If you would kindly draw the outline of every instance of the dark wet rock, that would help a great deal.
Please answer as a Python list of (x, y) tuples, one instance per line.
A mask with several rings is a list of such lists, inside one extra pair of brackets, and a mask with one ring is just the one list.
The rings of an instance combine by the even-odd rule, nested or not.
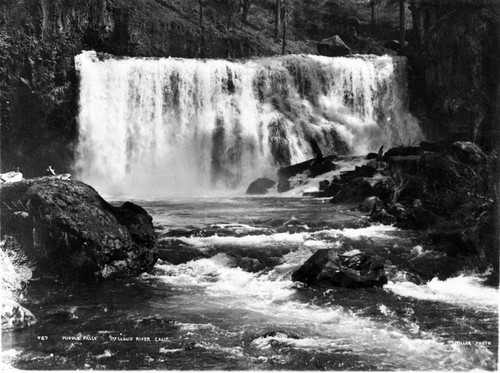
[[(398, 52), (401, 47), (399, 40), (388, 40), (384, 45), (385, 48), (391, 49)], [(406, 47), (408, 46), (408, 42), (406, 41), (405, 40), (404, 46)]]
[(334, 195), (330, 203), (359, 203), (363, 201), (366, 197), (373, 195), (373, 188), (369, 182), (361, 178), (357, 178), (342, 186), (340, 190)]
[(158, 255), (159, 259), (166, 261), (172, 264), (176, 265), (189, 262), (189, 261), (201, 259), (205, 258), (209, 258), (215, 254), (209, 250), (207, 251), (199, 248), (187, 247), (188, 246), (168, 245), (160, 242), (158, 250)]
[(247, 272), (253, 272), (251, 273), (259, 272), (266, 268), (264, 264), (258, 259), (257, 258), (245, 257), (241, 257), (239, 258), (235, 258), (234, 261), (235, 266), (240, 268)]
[(451, 257), (442, 252), (430, 250), (417, 257), (411, 259), (409, 263), (407, 264), (409, 271), (419, 276), (425, 282), (432, 280), (435, 276), (442, 280), (456, 275), (463, 270), (465, 263), (462, 259)]
[(13, 300), (4, 298), (2, 301), (2, 317), (1, 315), (2, 329), (3, 331), (7, 330), (20, 329), (33, 325), (36, 321), (36, 319), (32, 313), (28, 310)]
[(262, 334), (260, 337), (263, 338), (275, 337), (280, 338), (301, 339), (302, 338), (300, 335), (294, 332), (278, 330), (276, 331), (272, 330), (274, 331), (269, 331)]
[(172, 229), (165, 233), (164, 234), (165, 237), (201, 237), (205, 236), (203, 231), (198, 229)]
[(421, 156), (424, 150), (420, 147), (414, 147), (408, 146), (410, 147), (397, 147), (389, 149), (384, 155), (383, 158), (384, 160), (389, 161), (393, 160), (396, 157), (417, 156)]
[(193, 350), (197, 345), (197, 343), (193, 341), (187, 341), (182, 347), (182, 349), (187, 351), (189, 350)]
[(444, 152), (448, 150), (451, 144), (449, 141), (443, 141), (432, 143), (424, 141), (420, 142), (420, 146), (424, 151), (429, 152)]
[(350, 49), (338, 35), (334, 35), (334, 36), (324, 39), (319, 43), (317, 48), (320, 55), (332, 57), (336, 57), (349, 55), (352, 51)]
[(498, 212), (493, 206), (479, 214), (471, 230), (470, 238), (473, 242), (476, 253), (482, 263), (490, 263), (494, 269), (489, 279), (494, 284), (498, 287), (499, 257), (500, 237), (498, 230)]
[(415, 175), (409, 175), (409, 170), (412, 174), (416, 170), (416, 166), (412, 171), (407, 169), (407, 174), (403, 178), (403, 186), (400, 192), (398, 200), (407, 200), (411, 201), (415, 199), (424, 199), (427, 194), (427, 182), (426, 178), (421, 176)]
[(388, 208), (388, 213), (394, 216), (397, 220), (400, 220), (404, 219), (407, 214), (407, 210), (403, 204), (399, 203), (392, 203)]
[(330, 185), (330, 181), (327, 180), (323, 180), (319, 182), (319, 190), (323, 191), (324, 190)]
[(142, 319), (137, 323), (141, 325), (142, 326), (151, 327), (156, 329), (157, 328), (162, 328), (172, 326), (177, 324), (177, 322), (173, 320), (169, 319), (162, 318), (157, 316), (153, 316)]
[(378, 158), (378, 154), (376, 153), (368, 153), (366, 157), (367, 160), (371, 160), (376, 159)]
[(381, 202), (380, 198), (379, 198), (375, 196), (371, 196), (366, 198), (365, 199), (359, 206), (360, 211), (367, 212), (371, 212), (377, 202)]
[(350, 179), (361, 178), (365, 177), (366, 178), (370, 178), (374, 176), (376, 174), (377, 170), (372, 166), (368, 165), (364, 165), (362, 166), (355, 166), (354, 170), (343, 172), (341, 175), (341, 179), (347, 180)]
[(292, 280), (302, 282), (309, 286), (336, 286), (354, 288), (382, 286), (387, 283), (383, 264), (367, 255), (359, 254), (348, 256), (338, 255), (337, 250), (324, 249), (320, 249), (312, 256), (297, 270), (292, 275)]
[(280, 179), (278, 184), (277, 189), (278, 193), (283, 193), (288, 191), (292, 189), (290, 181), (287, 179)]
[(377, 196), (382, 200), (384, 201), (388, 201), (393, 193), (393, 185), (386, 179), (376, 182), (373, 186), (373, 194)]
[(39, 274), (54, 275), (67, 279), (80, 279), (93, 280), (103, 278), (132, 276), (151, 269), (158, 258), (154, 249), (155, 239), (151, 216), (142, 208), (129, 202), (119, 207), (111, 206), (91, 187), (79, 181), (61, 180), (48, 177), (43, 177), (1, 186), (1, 195), (3, 207), (1, 213), (2, 233), (15, 236), (29, 260), (34, 264)]
[(466, 232), (463, 228), (462, 225), (455, 221), (443, 221), (435, 225), (429, 234), (430, 241), (435, 245), (435, 249), (444, 252), (451, 257), (456, 257), (467, 254), (471, 252), (472, 246)]
[(373, 211), (370, 215), (370, 219), (373, 221), (378, 222), (382, 224), (389, 225), (395, 224), (397, 220), (396, 217), (389, 213), (385, 208), (381, 208), (381, 209), (377, 211)]
[(332, 162), (338, 157), (335, 155), (331, 155), (324, 157), (320, 158), (316, 158), (303, 162), (289, 166), (280, 168), (278, 171), (278, 175), (280, 179), (288, 179), (293, 176), (307, 172), (309, 177), (315, 177), (322, 174), (335, 170), (337, 166)]
[(345, 182), (341, 182), (341, 181), (337, 179), (333, 179), (330, 184), (323, 190), (321, 192), (318, 197), (324, 197), (324, 198), (328, 197), (332, 197), (336, 195), (342, 188), (345, 184)]
[(259, 178), (251, 183), (247, 189), (246, 194), (259, 195), (266, 194), (270, 188), (272, 188), (276, 183), (275, 181), (267, 178)]
[(434, 224), (437, 218), (434, 213), (433, 213), (423, 206), (422, 200), (416, 199), (408, 206), (404, 212), (399, 216), (397, 226), (402, 228), (421, 229), (425, 229)]
[(147, 248), (152, 248), (155, 243), (155, 234), (152, 222), (152, 218), (142, 207), (130, 202), (126, 202), (118, 207), (111, 206), (113, 215), (117, 218), (118, 222), (127, 228), (130, 233), (133, 242), (138, 245), (141, 245)]
[(320, 197), (322, 193), (319, 191), (313, 191), (311, 192), (305, 192), (301, 195), (304, 197), (311, 197), (316, 198)]

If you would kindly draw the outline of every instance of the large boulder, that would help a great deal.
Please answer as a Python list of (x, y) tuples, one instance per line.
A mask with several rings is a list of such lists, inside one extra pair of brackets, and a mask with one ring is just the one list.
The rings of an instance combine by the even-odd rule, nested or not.
[(350, 49), (338, 35), (334, 35), (334, 36), (324, 39), (319, 43), (317, 48), (320, 55), (332, 57), (336, 57), (349, 55), (352, 51)]
[(0, 188), (2, 207), (1, 214), (2, 234), (8, 234), (16, 237), (27, 257), (35, 266), (35, 270), (44, 275), (54, 275), (67, 279), (81, 279), (90, 280), (132, 276), (151, 269), (156, 261), (155, 236), (151, 217), (144, 209), (128, 201), (120, 207), (111, 206), (91, 187), (79, 181), (61, 180), (49, 177), (43, 177), (5, 185)]
[(262, 195), (267, 193), (269, 189), (273, 187), (276, 183), (276, 182), (270, 179), (266, 178), (259, 178), (251, 183), (247, 189), (246, 194), (257, 195)]
[(383, 264), (366, 255), (360, 253), (352, 255), (339, 255), (336, 250), (328, 249), (320, 249), (315, 253), (297, 270), (292, 275), (292, 280), (301, 282), (309, 286), (336, 286), (352, 288), (380, 287), (387, 283), (387, 279)]
[(328, 172), (335, 170), (337, 167), (334, 162), (337, 158), (337, 155), (329, 155), (324, 157), (319, 158), (315, 158), (296, 164), (284, 167), (281, 167), (278, 171), (278, 176), (280, 180), (284, 179), (288, 179), (298, 174), (307, 173), (308, 177), (315, 177)]
[(363, 178), (358, 178), (344, 184), (339, 191), (335, 194), (330, 203), (359, 203), (363, 202), (365, 198), (373, 195), (374, 191), (369, 181), (368, 181)]

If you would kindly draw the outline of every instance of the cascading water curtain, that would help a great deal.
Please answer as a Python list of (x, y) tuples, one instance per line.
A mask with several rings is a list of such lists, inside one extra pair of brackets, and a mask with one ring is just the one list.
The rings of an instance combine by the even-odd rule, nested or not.
[(416, 142), (421, 136), (418, 124), (407, 110), (406, 59), (398, 57), (357, 56), (352, 58), (332, 58), (301, 55), (258, 59), (236, 62), (221, 60), (161, 59), (100, 57), (94, 52), (84, 52), (75, 58), (80, 80), (79, 138), (75, 169), (79, 178), (90, 183), (106, 194), (139, 196), (182, 194), (187, 195), (204, 193), (209, 190), (243, 188), (254, 179), (261, 176), (274, 177), (277, 166), (296, 163), (314, 157), (313, 143), (318, 144), (324, 154), (364, 153), (377, 150), (382, 145), (391, 146)]

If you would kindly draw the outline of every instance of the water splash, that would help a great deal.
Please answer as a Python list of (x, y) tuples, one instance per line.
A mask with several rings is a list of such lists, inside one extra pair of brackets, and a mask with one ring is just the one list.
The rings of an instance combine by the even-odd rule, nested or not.
[(99, 57), (95, 52), (84, 52), (75, 59), (80, 78), (79, 141), (75, 167), (78, 177), (94, 185), (102, 192), (110, 194), (130, 193), (140, 195), (163, 194), (187, 194), (212, 188), (235, 188), (248, 185), (251, 180), (263, 175), (274, 176), (277, 166), (300, 162), (314, 157), (316, 144), (326, 154), (364, 153), (384, 145), (390, 146), (414, 141), (421, 137), (418, 125), (407, 109), (406, 59), (397, 57), (358, 56), (351, 58), (333, 58), (299, 55), (234, 62), (221, 60), (160, 59)]
[(499, 298), (499, 293), (497, 288), (489, 287), (483, 285), (483, 281), (479, 276), (465, 275), (459, 275), (459, 276), (447, 279), (442, 281), (436, 278), (423, 285), (417, 285), (411, 282), (391, 282), (385, 286), (385, 288), (401, 296), (410, 297), (425, 300), (436, 301), (460, 305), (493, 311), (498, 310)]

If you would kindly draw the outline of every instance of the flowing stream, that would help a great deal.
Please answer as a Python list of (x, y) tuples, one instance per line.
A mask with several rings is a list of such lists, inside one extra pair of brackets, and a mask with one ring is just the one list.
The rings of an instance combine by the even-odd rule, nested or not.
[[(154, 216), (160, 253), (170, 258), (170, 262), (160, 261), (153, 272), (136, 279), (85, 286), (68, 286), (36, 281), (30, 284), (26, 306), (38, 317), (38, 324), (22, 331), (2, 333), (4, 359), (15, 367), (23, 369), (95, 369), (296, 370), (496, 370), (498, 346), (498, 290), (483, 285), (480, 275), (464, 274), (444, 280), (435, 279), (416, 284), (407, 264), (434, 253), (422, 243), (421, 233), (402, 231), (390, 226), (368, 226), (362, 214), (347, 206), (335, 206), (318, 199), (272, 197), (271, 198), (207, 197), (139, 202)], [(343, 253), (356, 249), (384, 259), (390, 282), (382, 289), (309, 289), (291, 281), (291, 273), (319, 248), (333, 248)]]
[[(432, 264), (437, 254), (425, 241), (424, 232), (404, 231), (391, 226), (371, 225), (356, 206), (329, 204), (326, 200), (300, 197), (304, 191), (317, 187), (318, 182), (360, 162), (351, 156), (377, 150), (381, 146), (408, 145), (422, 138), (418, 124), (409, 112), (405, 58), (366, 56), (339, 58), (300, 55), (242, 61), (117, 58), (85, 52), (76, 58), (80, 81), (80, 133), (75, 174), (115, 203), (131, 199), (153, 215), (160, 259), (153, 271), (137, 278), (86, 285), (71, 285), (40, 279), (30, 282), (25, 304), (38, 318), (37, 324), (21, 331), (2, 333), (2, 362), (21, 369), (85, 369), (250, 370), (498, 370), (498, 289), (484, 286), (482, 273), (458, 273), (447, 279), (420, 278), (418, 269)], [(360, 289), (312, 289), (291, 281), (291, 274), (319, 248), (331, 248), (341, 253), (361, 251), (382, 258), (390, 281), (384, 288)], [(318, 153), (344, 155), (337, 160), (340, 168), (280, 195), (275, 192), (265, 197), (245, 197), (242, 192), (258, 176), (276, 177), (277, 167), (311, 159)]]

